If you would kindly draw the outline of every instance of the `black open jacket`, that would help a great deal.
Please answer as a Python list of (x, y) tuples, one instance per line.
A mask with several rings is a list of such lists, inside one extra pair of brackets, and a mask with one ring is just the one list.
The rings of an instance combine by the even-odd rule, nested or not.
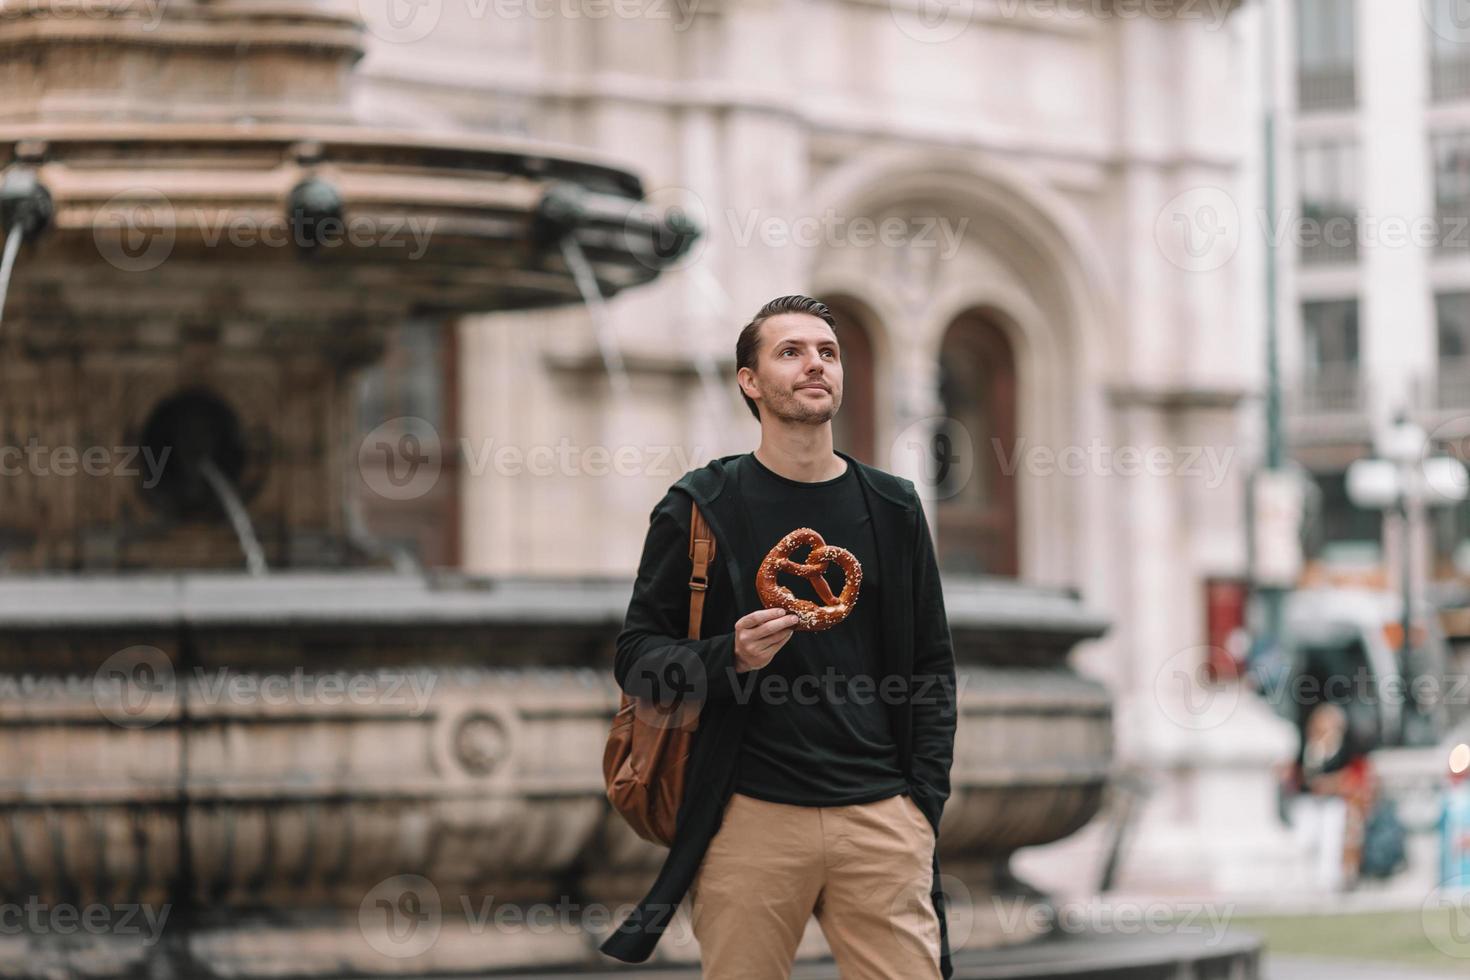
[[(674, 842), (647, 896), (599, 947), (608, 956), (633, 964), (648, 959), (684, 897), (719, 826), (732, 789), (751, 698), (737, 698), (733, 685), (734, 621), (762, 607), (754, 587), (760, 561), (734, 477), (738, 467), (749, 467), (749, 453), (722, 457), (684, 475), (654, 508), (628, 612), (616, 645), (615, 675), (623, 691), (647, 697), (651, 691), (630, 674), (645, 677), (669, 667), (705, 700), (691, 750)], [(891, 724), (912, 797), (938, 835), (941, 813), (949, 794), (956, 720), (954, 655), (930, 530), (913, 483), (837, 452), (857, 472), (872, 520), (883, 582), (893, 585), (882, 590), (883, 674), (911, 678), (906, 696), (889, 703)], [(716, 541), (699, 640), (687, 640), (692, 562), (688, 552), (691, 504), (697, 502)], [(940, 925), (942, 977), (949, 980), (952, 969), (936, 845), (931, 894)], [(740, 675), (742, 689), (756, 679)]]

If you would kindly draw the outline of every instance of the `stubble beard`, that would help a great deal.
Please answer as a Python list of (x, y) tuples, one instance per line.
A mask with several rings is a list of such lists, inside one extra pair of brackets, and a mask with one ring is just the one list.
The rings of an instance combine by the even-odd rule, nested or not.
[(793, 390), (781, 405), (772, 405), (773, 413), (781, 420), (806, 424), (819, 425), (831, 421), (840, 407), (840, 402), (835, 392), (829, 391), (829, 403), (821, 408), (802, 404), (803, 397), (797, 390)]

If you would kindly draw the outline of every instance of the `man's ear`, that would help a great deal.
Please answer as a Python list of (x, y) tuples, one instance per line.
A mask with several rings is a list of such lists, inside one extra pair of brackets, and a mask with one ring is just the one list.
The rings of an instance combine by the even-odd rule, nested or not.
[(748, 396), (754, 398), (755, 393), (747, 389), (744, 381), (749, 377), (753, 378), (753, 372), (747, 367), (742, 367), (737, 370), (737, 382), (740, 386), (742, 392)]

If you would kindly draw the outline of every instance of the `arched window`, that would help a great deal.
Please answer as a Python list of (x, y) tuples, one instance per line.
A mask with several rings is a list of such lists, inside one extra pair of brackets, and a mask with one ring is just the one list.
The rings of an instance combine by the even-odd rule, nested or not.
[(968, 433), (974, 456), (972, 472), (953, 495), (938, 500), (936, 512), (938, 555), (942, 569), (959, 573), (1016, 577), (1019, 572), (1016, 477), (1021, 458), (1017, 455), (1016, 418), (1017, 397), (1015, 360), (1009, 339), (991, 315), (974, 310), (957, 317), (948, 328), (942, 344), (939, 367), (940, 396), (946, 416)]
[(837, 321), (837, 336), (842, 358), (844, 389), (842, 405), (832, 422), (834, 447), (870, 465), (883, 465), (876, 457), (875, 357), (872, 335), (875, 319), (867, 306), (847, 297), (837, 296), (823, 298)]

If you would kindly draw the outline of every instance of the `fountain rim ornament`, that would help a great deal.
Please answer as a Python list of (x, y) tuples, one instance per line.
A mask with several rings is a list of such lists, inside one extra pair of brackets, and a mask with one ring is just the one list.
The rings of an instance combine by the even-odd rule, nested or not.
[[(18, 168), (31, 170), (55, 203), (49, 227), (28, 234), (11, 293), (13, 304), (44, 317), (60, 296), (68, 314), (116, 315), (119, 311), (107, 294), (143, 285), (151, 274), (152, 316), (168, 316), (169, 298), (182, 316), (202, 302), (194, 287), (203, 281), (234, 286), (233, 308), (249, 319), (252, 298), (262, 300), (255, 319), (294, 319), (290, 310), (273, 309), (269, 301), (285, 275), (312, 298), (311, 317), (358, 315), (383, 320), (428, 313), (469, 313), (580, 305), (586, 297), (567, 254), (570, 244), (587, 259), (602, 297), (651, 281), (683, 257), (702, 231), (678, 211), (662, 213), (644, 198), (640, 178), (592, 154), (551, 143), (519, 139), (419, 133), (382, 128), (271, 123), (258, 125), (109, 123), (0, 125), (0, 166), (7, 177)], [(305, 234), (298, 194), (309, 187), (327, 210), (310, 216), (322, 241)], [(138, 258), (122, 247), (124, 234), (162, 243), (161, 257)], [(96, 296), (67, 287), (82, 274), (99, 284)], [(301, 258), (316, 259), (316, 268), (301, 269)]]

